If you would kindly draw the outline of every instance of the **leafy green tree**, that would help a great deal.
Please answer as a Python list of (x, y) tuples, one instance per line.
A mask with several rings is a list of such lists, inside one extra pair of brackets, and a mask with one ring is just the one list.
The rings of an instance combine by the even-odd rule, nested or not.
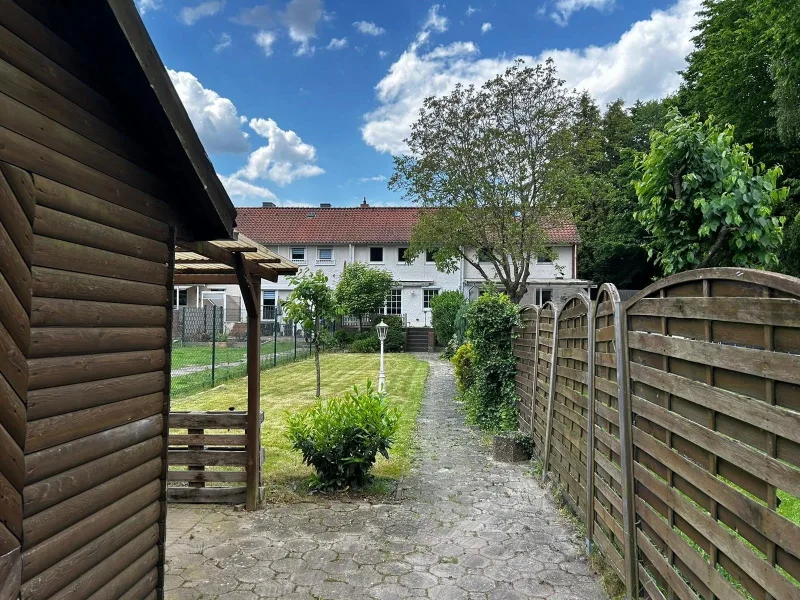
[(316, 376), (316, 396), (320, 398), (321, 392), (320, 350), (322, 326), (325, 320), (334, 318), (337, 313), (337, 306), (332, 292), (328, 285), (328, 277), (320, 270), (313, 272), (306, 270), (297, 275), (287, 278), (294, 288), (287, 299), (282, 304), (284, 314), (292, 321), (300, 324), (314, 349)]
[(391, 290), (393, 283), (392, 275), (388, 271), (369, 266), (360, 262), (353, 262), (345, 265), (335, 291), (335, 298), (343, 315), (358, 316), (358, 331), (362, 331), (362, 320), (364, 314), (376, 313), (384, 303)]
[(642, 178), (635, 184), (640, 206), (635, 215), (650, 235), (648, 251), (666, 275), (693, 268), (722, 265), (774, 267), (779, 263), (777, 254), (783, 239), (783, 218), (773, 214), (787, 198), (788, 188), (777, 187), (781, 168), (754, 165), (748, 147), (735, 143), (733, 126), (718, 128), (711, 119), (702, 122), (697, 115), (683, 117), (674, 109), (664, 130), (652, 133), (650, 153), (640, 155), (637, 165)]
[(696, 49), (688, 58), (688, 65), (683, 74), (684, 81), (675, 101), (684, 113), (697, 112), (703, 116), (714, 115), (720, 122), (734, 125), (737, 142), (752, 145), (751, 152), (756, 162), (781, 165), (785, 177), (784, 182), (790, 189), (790, 200), (780, 209), (780, 214), (787, 217), (785, 241), (779, 253), (779, 269), (800, 277), (800, 216), (800, 95), (800, 21), (797, 17), (797, 4), (795, 0), (705, 0), (695, 42)]
[(519, 324), (519, 308), (503, 293), (499, 293), (490, 285), (485, 285), (483, 294), (468, 306), (468, 334), (474, 353), (472, 366), (474, 382), (462, 395), (469, 421), (491, 432), (517, 429), (517, 407), (518, 397), (515, 386), (516, 360), (513, 351), (514, 327)]
[(456, 332), (456, 317), (463, 306), (466, 302), (464, 295), (458, 291), (445, 291), (432, 298), (431, 303), (431, 312), (432, 324), (438, 343), (443, 346), (446, 346)]
[[(545, 226), (563, 217), (565, 203), (560, 182), (569, 147), (569, 129), (574, 120), (576, 97), (558, 77), (552, 61), (548, 61), (530, 68), (521, 60), (479, 88), (458, 86), (447, 96), (427, 98), (407, 140), (410, 154), (394, 157), (394, 173), (388, 185), (421, 208), (420, 219), (413, 232), (407, 256), (411, 258), (427, 250), (433, 251), (437, 269), (448, 272), (455, 270), (462, 259), (472, 265), (486, 281), (496, 279), (515, 303), (525, 296), (532, 258), (549, 250)], [(477, 259), (475, 250), (480, 250), (491, 266)]]
[(587, 93), (580, 100), (573, 135), (573, 153), (575, 157), (564, 179), (565, 195), (571, 199), (573, 211), (581, 238), (581, 244), (578, 254), (578, 276), (598, 282), (611, 282), (624, 289), (640, 289), (648, 285), (654, 274), (654, 267), (642, 245), (645, 230), (633, 217), (638, 202), (633, 185), (635, 177), (634, 160), (635, 150), (643, 150), (651, 129), (663, 125), (666, 113), (663, 103), (658, 101), (638, 102), (627, 110), (622, 99), (609, 104), (604, 115)]

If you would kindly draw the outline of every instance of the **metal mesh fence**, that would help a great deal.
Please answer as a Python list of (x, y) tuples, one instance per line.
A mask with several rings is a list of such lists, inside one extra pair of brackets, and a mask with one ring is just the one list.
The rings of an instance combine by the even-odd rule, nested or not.
[[(199, 308), (181, 307), (173, 311), (171, 382), (171, 393), (173, 398), (184, 397), (213, 387), (225, 381), (247, 376), (247, 331), (246, 312), (244, 307), (228, 304), (227, 310), (209, 303)], [(261, 328), (261, 369), (265, 370), (289, 362), (305, 359), (311, 355), (310, 347), (301, 329), (295, 324), (284, 319), (279, 308), (266, 306), (263, 310)]]

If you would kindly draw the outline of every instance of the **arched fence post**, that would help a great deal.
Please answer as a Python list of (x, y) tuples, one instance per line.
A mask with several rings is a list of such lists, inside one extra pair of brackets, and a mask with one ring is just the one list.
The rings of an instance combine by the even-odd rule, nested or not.
[(594, 383), (595, 363), (595, 315), (597, 303), (590, 301), (588, 319), (588, 383), (587, 408), (587, 446), (586, 455), (587, 459), (586, 500), (586, 551), (589, 555), (592, 551), (593, 516), (594, 506), (593, 502), (594, 494), (594, 411), (595, 381)]
[(621, 479), (622, 477), (622, 507), (624, 543), (623, 549), (626, 593), (630, 600), (638, 598), (638, 564), (635, 515), (634, 482), (633, 470), (632, 417), (630, 401), (629, 364), (629, 356), (627, 338), (627, 315), (625, 305), (618, 300), (613, 303), (616, 315), (615, 324), (619, 425)]
[(545, 439), (542, 472), (542, 481), (546, 481), (549, 464), (553, 423), (553, 415), (557, 367), (559, 310), (553, 303), (549, 303), (553, 312), (552, 351), (550, 369), (550, 376), (547, 403), (547, 408), (545, 428)]

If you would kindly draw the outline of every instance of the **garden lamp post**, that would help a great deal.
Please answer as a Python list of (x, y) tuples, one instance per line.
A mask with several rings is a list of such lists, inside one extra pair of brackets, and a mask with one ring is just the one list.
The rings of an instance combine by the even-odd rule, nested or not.
[(385, 392), (386, 380), (384, 368), (384, 342), (386, 338), (389, 326), (382, 320), (376, 327), (377, 333), (380, 343), (380, 368), (378, 380), (378, 392)]

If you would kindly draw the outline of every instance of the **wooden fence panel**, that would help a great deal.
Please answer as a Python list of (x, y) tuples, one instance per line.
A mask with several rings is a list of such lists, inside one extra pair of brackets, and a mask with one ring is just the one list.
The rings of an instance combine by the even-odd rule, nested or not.
[(563, 495), (578, 515), (586, 517), (586, 499), (588, 416), (589, 359), (588, 334), (589, 305), (585, 297), (579, 295), (569, 298), (558, 313), (557, 340), (555, 378), (552, 388), (552, 429), (550, 433), (549, 467), (562, 490)]
[[(243, 504), (245, 499), (247, 476), (247, 441), (244, 431), (247, 421), (247, 411), (225, 412), (171, 412), (169, 416), (170, 431), (167, 479), (170, 483), (166, 493), (170, 502), (198, 503), (220, 503)], [(262, 412), (260, 418), (261, 423), (264, 417)]]
[(779, 505), (795, 503), (800, 495), (800, 325), (800, 281), (776, 274), (739, 269), (711, 269), (688, 272), (660, 281), (631, 299), (626, 305), (634, 452), (635, 504), (643, 566), (665, 596), (716, 598), (737, 597), (743, 592), (756, 599), (800, 597), (800, 527), (789, 519)]
[(535, 449), (539, 456), (544, 456), (547, 436), (547, 420), (549, 391), (550, 387), (553, 340), (553, 335), (556, 323), (555, 316), (556, 316), (555, 307), (552, 303), (547, 303), (539, 311), (537, 321), (537, 331), (535, 351), (536, 367), (536, 378), (532, 406), (533, 440)]
[(520, 326), (515, 329), (514, 352), (517, 358), (516, 390), (519, 396), (518, 413), (518, 424), (520, 431), (529, 435), (533, 435), (533, 407), (537, 375), (536, 376), (537, 359), (535, 350), (537, 344), (536, 340), (539, 308), (534, 306), (522, 308)]
[(597, 301), (593, 306), (592, 323), (593, 333), (592, 380), (589, 415), (591, 436), (588, 450), (587, 505), (592, 507), (591, 518), (587, 520), (587, 536), (590, 543), (594, 543), (612, 566), (621, 580), (625, 580), (624, 530), (619, 425), (617, 369), (617, 352), (615, 326), (618, 316), (616, 311), (619, 295), (614, 284), (605, 284), (599, 289)]
[[(520, 427), (532, 433), (536, 450), (564, 490), (572, 509), (587, 521), (587, 537), (625, 582), (629, 596), (690, 599), (753, 598), (760, 600), (800, 598), (800, 526), (795, 515), (800, 501), (800, 279), (747, 269), (707, 269), (680, 274), (655, 283), (623, 305), (613, 285), (601, 285), (597, 301), (587, 308), (573, 297), (559, 311), (550, 303), (535, 315), (523, 313), (523, 322), (536, 333), (518, 338), (514, 351), (520, 360)], [(535, 386), (530, 390), (532, 349)]]

